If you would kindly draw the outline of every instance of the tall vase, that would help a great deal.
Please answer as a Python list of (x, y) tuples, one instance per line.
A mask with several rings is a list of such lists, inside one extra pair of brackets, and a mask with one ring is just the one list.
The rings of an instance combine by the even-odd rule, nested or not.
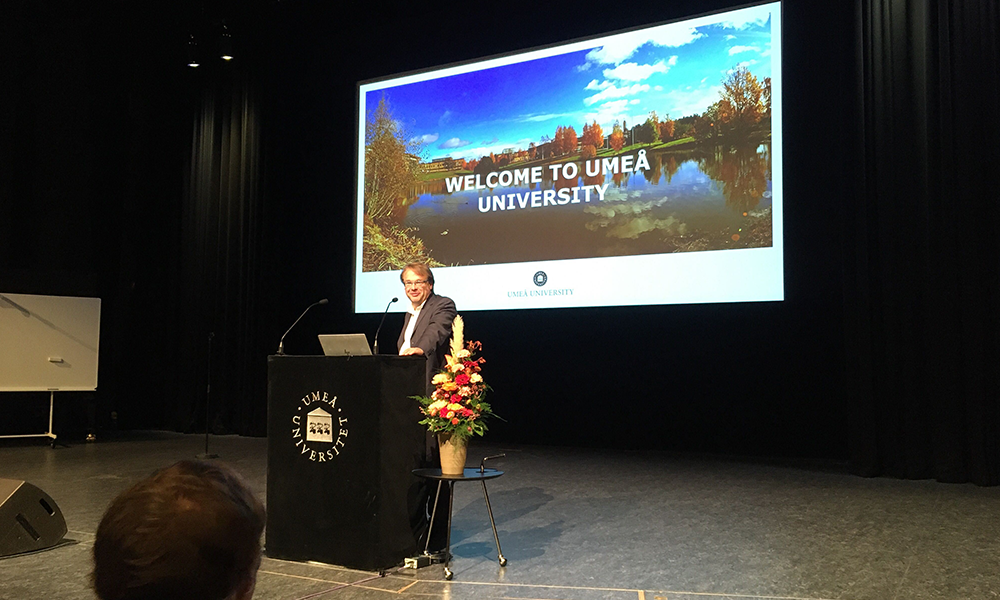
[(449, 433), (439, 433), (438, 437), (442, 475), (459, 475), (463, 474), (467, 453), (467, 439), (453, 436)]

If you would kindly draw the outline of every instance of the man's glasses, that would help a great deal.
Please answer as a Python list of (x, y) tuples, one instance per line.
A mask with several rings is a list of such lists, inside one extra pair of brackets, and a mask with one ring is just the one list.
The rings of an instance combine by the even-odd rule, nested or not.
[(429, 280), (414, 280), (410, 281), (403, 281), (404, 288), (408, 288), (412, 287), (415, 288), (427, 283)]

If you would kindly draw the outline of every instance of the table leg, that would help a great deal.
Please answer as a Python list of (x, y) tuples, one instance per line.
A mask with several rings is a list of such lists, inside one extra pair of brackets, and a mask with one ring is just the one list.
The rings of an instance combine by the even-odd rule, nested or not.
[(454, 480), (448, 480), (449, 490), (449, 502), (446, 544), (444, 570), (445, 579), (450, 581), (453, 577), (453, 574), (449, 567), (451, 558), (450, 547), (453, 502), (454, 496)]
[[(439, 479), (435, 494), (434, 502), (426, 539), (424, 554), (429, 556), (429, 544), (434, 525), (437, 507), (441, 486), (443, 482)], [(449, 537), (450, 535), (450, 515), (449, 517)], [(450, 536), (449, 541), (450, 543)]]
[(481, 481), (483, 488), (484, 496), (486, 503), (494, 535), (495, 540), (498, 550), (498, 556), (499, 566), (504, 567), (507, 563), (507, 559), (503, 556), (500, 544), (490, 503), (485, 482), (485, 480)]

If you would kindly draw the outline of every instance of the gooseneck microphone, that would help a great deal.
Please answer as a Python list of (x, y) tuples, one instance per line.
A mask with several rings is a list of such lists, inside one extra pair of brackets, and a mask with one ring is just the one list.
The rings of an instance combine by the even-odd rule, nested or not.
[(378, 328), (375, 335), (374, 342), (373, 354), (378, 355), (378, 337), (388, 311), (391, 304), (398, 301), (398, 297), (393, 297), (388, 304), (384, 312)]
[(310, 309), (316, 306), (328, 304), (328, 299), (324, 298), (312, 304), (303, 311), (302, 313), (285, 333), (281, 338), (277, 351), (277, 355), (284, 355), (283, 344), (285, 338), (295, 326), (305, 315)]

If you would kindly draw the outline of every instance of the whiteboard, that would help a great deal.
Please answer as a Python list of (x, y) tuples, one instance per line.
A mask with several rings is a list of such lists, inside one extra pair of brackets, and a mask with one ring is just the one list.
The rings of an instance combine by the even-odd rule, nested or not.
[(101, 299), (95, 298), (48, 296), (0, 293), (0, 391), (94, 391), (97, 387)]

